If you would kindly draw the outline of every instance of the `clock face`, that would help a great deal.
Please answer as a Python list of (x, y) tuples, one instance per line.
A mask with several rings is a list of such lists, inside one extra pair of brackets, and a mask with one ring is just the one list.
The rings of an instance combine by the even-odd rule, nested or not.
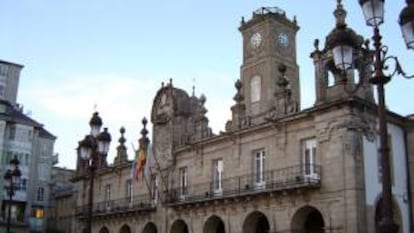
[(253, 34), (250, 39), (250, 43), (253, 48), (258, 48), (260, 45), (262, 41), (262, 37), (260, 33), (257, 32)]
[(278, 43), (283, 47), (287, 47), (289, 44), (289, 38), (287, 34), (283, 32), (279, 34), (278, 37)]

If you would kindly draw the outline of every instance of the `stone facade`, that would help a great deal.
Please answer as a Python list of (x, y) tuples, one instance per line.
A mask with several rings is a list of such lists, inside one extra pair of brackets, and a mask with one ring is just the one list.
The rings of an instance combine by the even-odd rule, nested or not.
[(76, 191), (71, 181), (70, 181), (74, 175), (74, 170), (70, 169), (63, 168), (57, 167), (52, 167), (51, 191), (50, 200), (49, 213), (47, 221), (47, 232), (54, 233), (70, 233), (75, 231), (75, 210), (74, 206), (76, 206)]
[[(378, 177), (379, 167), (366, 157), (377, 157), (378, 133), (376, 128), (377, 108), (372, 97), (372, 88), (363, 85), (357, 92), (350, 94), (346, 90), (355, 87), (356, 83), (343, 83), (332, 68), (332, 58), (326, 48), (320, 50), (317, 42), (311, 56), (315, 64), (315, 78), (317, 98), (314, 107), (301, 110), (295, 38), (298, 27), (296, 21), (288, 19), (283, 11), (277, 8), (259, 8), (247, 22), (243, 19), (239, 28), (243, 37), (243, 61), (240, 80), (236, 81), (235, 104), (231, 107), (232, 118), (226, 125), (226, 131), (215, 135), (209, 127), (206, 115), (206, 97), (191, 95), (173, 85), (172, 81), (161, 86), (155, 96), (151, 112), (152, 132), (152, 146), (148, 147), (145, 176), (136, 181), (131, 175), (131, 162), (127, 160), (122, 128), (116, 163), (98, 169), (94, 184), (93, 232), (150, 233), (162, 232), (183, 233), (296, 232), (339, 232), (343, 233), (376, 232), (378, 203), (371, 203), (370, 196), (379, 197), (378, 190), (370, 185)], [(397, 144), (406, 147), (408, 151), (397, 146), (391, 148), (393, 153), (398, 153), (402, 159), (393, 163), (394, 171), (403, 165), (412, 166), (413, 120), (388, 111), (388, 125), (408, 133), (406, 138), (395, 137)], [(77, 202), (77, 232), (83, 232), (87, 218), (87, 212), (89, 182), (85, 165), (80, 161), (74, 181), (79, 191)], [(397, 197), (400, 189), (407, 194), (406, 202), (397, 202), (396, 222), (400, 224), (402, 232), (411, 232), (411, 195), (408, 184), (408, 170), (399, 179), (407, 180), (406, 184), (395, 183)], [(361, 43), (361, 63), (370, 61)], [(145, 122), (140, 142), (145, 141), (147, 132)], [(335, 81), (329, 85), (330, 71)], [(336, 12), (344, 10), (339, 2)]]

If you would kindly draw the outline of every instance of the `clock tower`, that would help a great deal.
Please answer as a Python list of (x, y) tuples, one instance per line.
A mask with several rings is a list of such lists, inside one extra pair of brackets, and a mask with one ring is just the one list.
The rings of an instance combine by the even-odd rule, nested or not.
[(252, 18), (246, 22), (243, 17), (239, 29), (243, 38), (243, 63), (241, 67), (241, 84), (240, 94), (243, 96), (244, 116), (249, 119), (247, 124), (258, 124), (269, 118), (275, 118), (298, 111), (300, 98), (299, 85), (299, 68), (296, 62), (296, 34), (299, 28), (295, 20), (289, 20), (283, 10), (273, 7), (271, 8), (263, 7), (253, 12)]

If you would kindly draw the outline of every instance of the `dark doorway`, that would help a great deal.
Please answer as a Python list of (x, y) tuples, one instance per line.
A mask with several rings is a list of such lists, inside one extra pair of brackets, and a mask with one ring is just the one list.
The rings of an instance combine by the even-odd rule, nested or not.
[(143, 233), (157, 233), (157, 229), (155, 224), (151, 222), (150, 222), (146, 224), (143, 230)]
[(188, 228), (186, 223), (182, 220), (176, 220), (173, 224), (171, 228), (171, 229), (170, 233), (188, 233)]
[(131, 230), (129, 226), (127, 225), (123, 225), (120, 230), (120, 233), (131, 233)]
[(270, 228), (270, 226), (267, 218), (263, 213), (256, 211), (248, 215), (245, 220), (243, 226), (243, 233), (268, 233)]
[(304, 227), (306, 233), (323, 233), (324, 231), (324, 223), (322, 215), (316, 210), (312, 210), (308, 215), (305, 221)]
[(314, 233), (324, 233), (325, 231), (325, 225), (323, 217), (321, 213), (315, 208), (310, 206), (306, 206), (298, 210), (295, 214), (292, 220), (291, 227), (292, 232)]
[(225, 228), (224, 223), (221, 218), (220, 218), (217, 216), (211, 216), (206, 222), (204, 225), (204, 228), (203, 233), (225, 233)]

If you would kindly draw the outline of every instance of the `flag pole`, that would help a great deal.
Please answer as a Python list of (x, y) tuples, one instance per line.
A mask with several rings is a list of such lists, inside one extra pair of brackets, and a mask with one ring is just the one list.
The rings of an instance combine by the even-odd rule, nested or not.
[[(136, 151), (137, 156), (139, 160), (139, 164), (138, 171), (141, 167), (142, 171), (141, 175), (145, 183), (151, 198), (152, 198), (152, 192), (149, 184), (146, 178), (145, 171), (146, 165), (146, 161), (148, 154), (148, 149), (150, 141), (147, 137), (148, 131), (146, 128), (146, 126), (148, 122), (145, 116), (142, 120), (143, 128), (141, 131), (141, 137), (138, 141), (139, 143), (139, 147), (138, 151)], [(141, 154), (138, 153), (142, 152), (141, 153)]]

